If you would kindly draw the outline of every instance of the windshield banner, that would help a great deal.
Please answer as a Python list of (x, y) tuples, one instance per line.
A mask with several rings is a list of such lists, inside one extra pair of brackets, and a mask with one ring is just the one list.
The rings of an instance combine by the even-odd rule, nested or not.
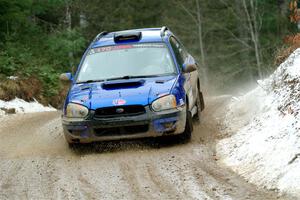
[(119, 50), (127, 49), (140, 48), (163, 48), (165, 47), (164, 44), (154, 43), (144, 43), (142, 44), (123, 45), (118, 45), (112, 46), (98, 47), (90, 50), (89, 55), (96, 53), (106, 52), (110, 51)]

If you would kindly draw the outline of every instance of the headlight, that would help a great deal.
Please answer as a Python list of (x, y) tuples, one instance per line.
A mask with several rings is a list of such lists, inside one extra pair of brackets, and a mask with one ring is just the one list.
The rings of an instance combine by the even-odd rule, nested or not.
[(151, 106), (153, 110), (157, 112), (160, 111), (166, 110), (174, 108), (176, 108), (176, 99), (174, 95), (169, 95), (162, 97), (154, 101)]
[(87, 116), (89, 111), (87, 107), (78, 104), (70, 103), (67, 105), (66, 112), (66, 117), (73, 118), (83, 118)]

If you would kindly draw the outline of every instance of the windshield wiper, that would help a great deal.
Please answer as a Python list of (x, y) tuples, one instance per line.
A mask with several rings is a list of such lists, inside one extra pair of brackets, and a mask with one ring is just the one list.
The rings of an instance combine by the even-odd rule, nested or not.
[[(92, 80), (82, 81), (76, 82), (77, 84), (86, 83), (101, 82), (107, 81), (118, 80), (130, 79), (139, 78), (144, 78), (159, 77), (163, 75), (147, 75), (135, 76), (128, 75), (119, 77), (104, 79)], [(167, 75), (171, 75), (169, 74), (164, 74)]]
[(86, 83), (100, 82), (106, 81), (102, 79), (98, 79), (100, 80), (92, 80), (80, 81), (76, 82), (77, 84)]

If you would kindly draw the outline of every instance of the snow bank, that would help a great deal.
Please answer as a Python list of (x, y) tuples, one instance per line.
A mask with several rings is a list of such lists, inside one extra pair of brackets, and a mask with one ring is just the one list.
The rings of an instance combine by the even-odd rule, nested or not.
[(5, 101), (0, 100), (0, 116), (6, 115), (4, 110), (15, 109), (15, 113), (27, 113), (40, 112), (51, 111), (55, 111), (56, 109), (50, 106), (48, 107), (46, 107), (36, 101), (36, 100), (32, 102), (27, 102), (21, 99), (17, 98), (14, 98), (16, 99), (7, 102)]
[(227, 131), (226, 136), (230, 136), (220, 141), (217, 145), (217, 150), (222, 162), (231, 167), (232, 169), (251, 182), (260, 186), (273, 190), (277, 190), (281, 193), (286, 193), (300, 199), (300, 49), (297, 49), (268, 79), (258, 82), (260, 86), (240, 98), (233, 98), (228, 108), (224, 123)]

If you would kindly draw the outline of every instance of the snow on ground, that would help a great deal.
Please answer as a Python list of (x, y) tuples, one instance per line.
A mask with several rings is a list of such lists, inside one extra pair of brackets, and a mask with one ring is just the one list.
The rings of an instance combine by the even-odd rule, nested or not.
[(21, 99), (17, 98), (13, 99), (15, 100), (7, 101), (8, 102), (0, 100), (0, 116), (4, 116), (6, 112), (4, 110), (15, 109), (15, 113), (29, 113), (38, 112), (51, 111), (55, 111), (56, 109), (50, 106), (48, 107), (46, 107), (36, 101), (36, 100), (32, 102), (27, 102)]
[(251, 182), (260, 186), (273, 190), (277, 190), (281, 193), (287, 193), (300, 199), (300, 49), (297, 49), (268, 79), (258, 82), (259, 86), (245, 95), (240, 97), (233, 98), (228, 107), (227, 113), (225, 117), (224, 124), (227, 128), (226, 138), (219, 141), (217, 145), (217, 150), (222, 162), (229, 166), (235, 171)]

